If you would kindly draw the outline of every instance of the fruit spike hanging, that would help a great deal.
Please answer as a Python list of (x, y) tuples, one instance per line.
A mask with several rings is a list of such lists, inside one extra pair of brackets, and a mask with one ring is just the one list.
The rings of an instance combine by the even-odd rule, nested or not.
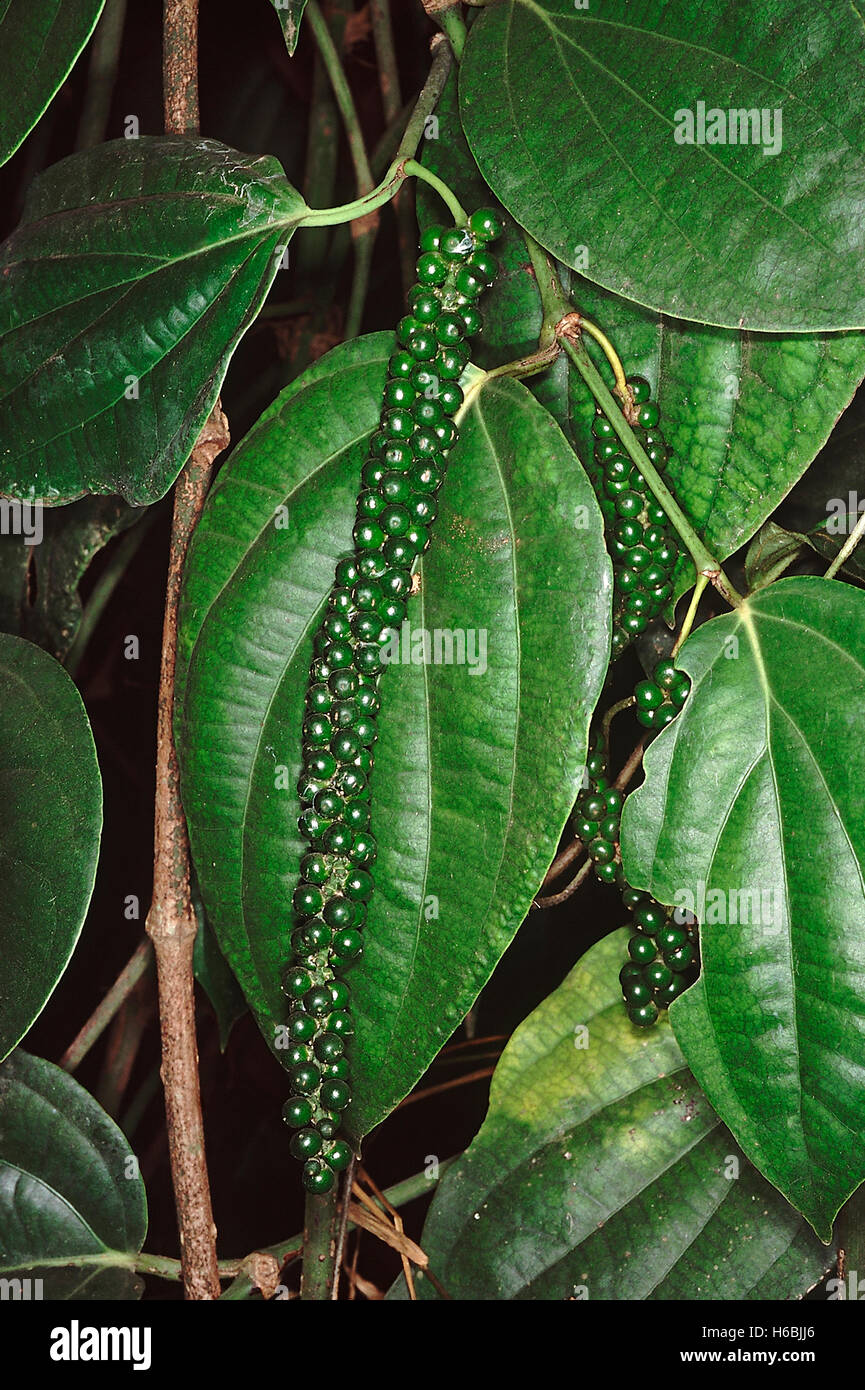
[[(591, 429), (595, 437), (594, 466), (589, 470), (605, 523), (607, 542), (614, 568), (614, 594), (612, 652), (614, 658), (661, 613), (673, 595), (673, 574), (680, 553), (678, 543), (668, 524), (665, 512), (651, 495), (637, 467), (625, 453), (608, 418), (598, 409)], [(659, 427), (659, 405), (650, 400), (650, 385), (641, 376), (627, 379), (631, 400), (626, 403), (626, 414), (649, 460), (660, 474), (667, 466), (671, 455)]]
[(376, 842), (370, 830), (370, 784), (380, 702), (381, 648), (404, 619), (413, 563), (428, 547), (447, 455), (458, 438), (453, 417), (464, 400), (458, 381), (469, 359), (465, 341), (481, 330), (477, 299), (492, 282), (499, 267), (485, 245), (502, 233), (498, 215), (482, 208), (463, 227), (431, 227), (423, 234), (417, 267), (418, 283), (409, 294), (409, 313), (397, 326), (398, 348), (389, 361), (380, 426), (371, 439), (358, 500), (353, 553), (339, 559), (326, 617), (315, 636), (304, 723), (299, 828), (309, 845), (293, 897), (292, 955), (282, 985), (292, 1003), (288, 1021), (291, 1096), (282, 1113), (293, 1130), (291, 1154), (304, 1161), (303, 1182), (309, 1192), (325, 1194), (351, 1159), (350, 1145), (339, 1135), (340, 1113), (351, 1101), (346, 1041), (352, 1032), (349, 987), (340, 977), (361, 954), (367, 906), (372, 893)]

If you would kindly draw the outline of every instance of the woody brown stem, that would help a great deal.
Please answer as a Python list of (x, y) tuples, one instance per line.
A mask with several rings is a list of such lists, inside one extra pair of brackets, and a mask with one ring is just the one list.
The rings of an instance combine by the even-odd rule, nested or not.
[[(153, 897), (146, 925), (156, 956), (162, 1047), (162, 1078), (165, 1094), (168, 1142), (181, 1246), (181, 1262), (186, 1298), (198, 1300), (218, 1299), (220, 1290), (202, 1119), (195, 1026), (193, 959), (196, 919), (191, 899), (188, 835), (179, 790), (179, 770), (173, 735), (178, 608), (183, 570), (189, 544), (205, 500), (213, 462), (229, 443), (227, 421), (217, 402), (176, 484), (168, 567), (158, 708)], [(197, 65), (197, 0), (165, 0), (163, 45), (165, 126), (168, 133), (185, 134), (198, 131)]]

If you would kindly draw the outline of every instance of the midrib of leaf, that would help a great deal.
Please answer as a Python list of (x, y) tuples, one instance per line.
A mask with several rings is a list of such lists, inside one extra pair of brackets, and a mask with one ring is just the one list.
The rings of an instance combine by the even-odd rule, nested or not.
[[(833, 258), (834, 250), (821, 242), (798, 223), (782, 208), (767, 199), (745, 179), (713, 154), (707, 145), (693, 145), (693, 149), (700, 152), (696, 157), (703, 158), (716, 167), (721, 175), (731, 179), (742, 187), (761, 205), (790, 224), (804, 239)], [(696, 244), (687, 237), (683, 229), (665, 210), (655, 196), (649, 192), (626, 162), (617, 145), (611, 141), (586, 102), (566, 64), (562, 60), (562, 68), (574, 90), (589, 110), (596, 127), (629, 175), (631, 181), (639, 186), (648, 201), (652, 202), (662, 217), (672, 225), (693, 251), (697, 250)], [(560, 29), (561, 38), (583, 56), (586, 61), (609, 79), (670, 129), (674, 128), (673, 122), (625, 82), (623, 78), (585, 50)], [(543, 16), (558, 50), (556, 31), (550, 20), (531, 0), (518, 0), (518, 3), (526, 4)], [(678, 43), (696, 52), (712, 52), (695, 46), (652, 33), (652, 38)], [(794, 95), (764, 75), (757, 74), (761, 81), (779, 90), (792, 100)], [(730, 59), (721, 54), (713, 54), (726, 63), (731, 63)], [(851, 148), (846, 138), (836, 131), (850, 152)]]

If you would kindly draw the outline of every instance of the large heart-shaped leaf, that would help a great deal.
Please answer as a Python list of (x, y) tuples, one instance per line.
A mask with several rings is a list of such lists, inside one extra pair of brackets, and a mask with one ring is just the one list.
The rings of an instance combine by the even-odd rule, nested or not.
[(87, 492), (117, 492), (134, 504), (161, 498), (181, 469), (216, 398), (235, 346), (257, 313), (278, 268), (279, 257), (306, 207), (272, 157), (250, 158), (208, 140), (148, 137), (111, 142), (58, 163), (38, 180), (29, 196), (22, 224), (0, 249), (0, 437), (0, 493), (55, 502), (72, 500)]
[(10, 157), (37, 122), (68, 75), (96, 25), (105, 0), (3, 0), (0, 4), (0, 89), (6, 94), (0, 109), (0, 165)]
[(7, 634), (0, 634), (0, 827), (0, 874), (4, 886), (0, 916), (0, 954), (4, 963), (0, 991), (0, 1058), (11, 1050), (38, 1016), (63, 972), (80, 933), (94, 884), (102, 823), (101, 781), (91, 730), (80, 696), (68, 675), (56, 661), (31, 643)]
[[(514, 934), (548, 866), (579, 782), (588, 722), (606, 666), (611, 579), (596, 504), (577, 460), (553, 420), (517, 382), (493, 381), (483, 387), (463, 422), (441, 497), (434, 543), (420, 570), (420, 593), (412, 600), (400, 659), (384, 672), (372, 820), (380, 848), (364, 958), (352, 972), (354, 1014), (352, 1133), (359, 1138), (381, 1120), (415, 1083), (479, 992)], [(184, 594), (181, 664), (187, 663), (179, 734), (184, 800), (202, 893), (221, 944), (270, 1042), (285, 1011), (278, 980), (287, 955), (290, 897), (302, 847), (296, 829), (300, 731), (312, 636), (331, 586), (335, 558), (349, 543), (365, 440), (377, 421), (391, 336), (378, 335), (335, 350), (273, 406), (233, 455), (208, 503), (192, 549)], [(456, 661), (426, 664), (416, 643), (418, 631), (454, 635)]]
[[(627, 1019), (617, 979), (628, 933), (620, 930), (593, 947), (560, 986), (519, 1027), (505, 1049), (493, 1076), (487, 1118), (468, 1150), (444, 1177), (429, 1213), (421, 1242), (434, 1273), (452, 1298), (496, 1300), (649, 1300), (788, 1299), (800, 1296), (829, 1268), (830, 1256), (803, 1221), (748, 1163), (690, 1075), (666, 1019), (650, 1031), (636, 1029)], [(421, 1296), (435, 1297), (431, 1284), (419, 1277)]]
[(663, 0), (605, 0), (603, 6), (575, 6), (572, 0), (503, 0), (484, 9), (469, 34), (460, 76), (461, 107), (468, 140), (486, 181), (517, 220), (562, 261), (629, 299), (675, 316), (728, 327), (799, 331), (865, 327), (865, 296), (860, 269), (865, 251), (865, 124), (857, 95), (865, 59), (865, 28), (852, 7), (783, 0), (669, 5)]
[[(573, 303), (609, 335), (628, 373), (646, 376), (662, 409), (661, 428), (674, 451), (667, 475), (678, 501), (712, 552), (724, 561), (754, 534), (816, 457), (865, 372), (865, 337), (862, 333), (782, 336), (713, 328), (662, 317), (565, 271), (563, 278)], [(536, 348), (541, 322), (539, 295), (519, 228), (511, 220), (497, 249), (503, 271), (485, 300), (482, 366), (492, 366)], [(466, 144), (456, 108), (454, 79), (450, 80), (438, 109), (440, 138), (428, 141), (423, 162), (453, 187), (467, 207), (479, 206), (490, 198)], [(564, 354), (552, 369), (527, 382), (572, 438), (580, 457), (591, 458), (594, 404), (580, 376), (573, 370), (569, 381)], [(419, 213), (422, 225), (440, 219), (440, 203), (434, 191), (420, 188)], [(600, 347), (586, 334), (583, 343), (610, 380), (611, 376)], [(693, 582), (693, 566), (683, 560), (679, 593)]]
[(74, 1300), (135, 1299), (144, 1288), (131, 1267), (133, 1256), (141, 1249), (147, 1230), (146, 1197), (137, 1162), (126, 1138), (93, 1098), (59, 1067), (18, 1050), (0, 1066), (0, 1274), (6, 1279), (30, 1280), (29, 1297)]
[(677, 662), (693, 677), (692, 694), (679, 718), (653, 743), (645, 758), (646, 783), (628, 798), (622, 822), (622, 851), (627, 880), (663, 902), (694, 910), (701, 922), (702, 977), (670, 1010), (676, 1036), (698, 1081), (749, 1157), (807, 1218), (825, 1240), (841, 1204), (865, 1177), (861, 1138), (865, 1122), (865, 958), (863, 865), (865, 861), (865, 746), (860, 734), (865, 710), (865, 594), (841, 583), (807, 577), (782, 580), (752, 596), (742, 608), (699, 627), (682, 648)]

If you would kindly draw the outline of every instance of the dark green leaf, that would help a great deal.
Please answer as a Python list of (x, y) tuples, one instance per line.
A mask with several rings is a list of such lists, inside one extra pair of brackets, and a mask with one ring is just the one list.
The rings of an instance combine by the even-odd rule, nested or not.
[(301, 21), (307, 0), (271, 0), (280, 20), (288, 52), (290, 56), (294, 55), (298, 43)]
[(91, 895), (96, 870), (102, 821), (101, 780), (90, 726), (78, 692), (63, 668), (43, 651), (23, 640), (0, 632), (0, 784), (4, 787), (0, 810), (0, 877), (3, 883), (3, 906), (0, 915), (0, 954), (4, 963), (0, 990), (0, 1058), (15, 1046), (41, 1011), (62, 974), (78, 938)]
[(94, 29), (105, 0), (3, 0), (0, 4), (0, 87), (5, 95), (0, 111), (0, 165), (8, 159), (35, 125), (68, 75)]
[[(579, 311), (597, 323), (612, 341), (628, 375), (645, 375), (662, 410), (661, 427), (674, 452), (667, 474), (679, 502), (713, 553), (725, 561), (767, 519), (818, 453), (865, 372), (865, 334), (780, 336), (706, 327), (660, 317), (563, 270), (564, 285)], [(526, 354), (537, 346), (541, 317), (538, 292), (520, 231), (511, 220), (497, 249), (503, 272), (484, 302), (484, 348), (478, 359), (485, 368)], [(452, 186), (468, 208), (490, 200), (460, 128), (451, 81), (438, 108), (440, 138), (428, 141), (423, 162)], [(583, 458), (591, 456), (594, 403), (576, 371), (568, 383), (564, 356), (552, 369), (526, 383), (553, 413)], [(441, 219), (440, 201), (432, 190), (419, 188), (419, 211), (422, 225)], [(612, 385), (611, 371), (598, 345), (586, 334), (584, 344)], [(678, 593), (693, 584), (693, 567), (682, 561)]]
[(8, 517), (17, 524), (9, 527), (9, 534), (0, 536), (0, 629), (26, 638), (60, 660), (64, 659), (74, 640), (81, 620), (82, 606), (78, 591), (79, 582), (95, 554), (114, 536), (132, 525), (144, 514), (115, 497), (85, 498), (66, 507), (48, 510), (15, 503), (6, 503)]
[[(484, 9), (469, 34), (460, 76), (460, 101), (467, 137), (485, 179), (517, 220), (557, 257), (603, 286), (650, 308), (687, 319), (734, 328), (807, 331), (865, 327), (865, 292), (860, 271), (865, 251), (865, 126), (857, 94), (865, 61), (865, 27), (851, 6), (815, 6), (804, 0), (754, 0), (748, 5), (667, 4), (662, 0), (607, 0), (603, 7), (576, 8), (572, 0), (503, 0)], [(724, 113), (725, 143), (698, 142), (679, 143), (689, 113), (697, 119), (699, 104)], [(754, 112), (767, 124), (754, 144), (726, 118), (728, 112)]]
[(272, 157), (249, 158), (208, 140), (146, 137), (109, 143), (56, 164), (34, 184), (21, 225), (0, 249), (0, 273), (5, 288), (0, 303), (0, 493), (64, 502), (90, 492), (119, 493), (133, 504), (152, 502), (165, 493), (187, 458), (217, 396), (232, 352), (262, 303), (304, 205)]
[(748, 1156), (828, 1241), (835, 1212), (865, 1176), (861, 1139), (865, 1119), (865, 964), (863, 864), (865, 860), (865, 748), (861, 736), (865, 699), (865, 594), (842, 583), (803, 576), (781, 580), (753, 596), (741, 609), (702, 625), (682, 647), (677, 663), (692, 676), (693, 690), (679, 718), (652, 744), (645, 758), (646, 782), (627, 799), (622, 824), (622, 850), (627, 880), (665, 903), (693, 910), (701, 922), (702, 976), (672, 1007), (671, 1020), (689, 1066)]
[[(629, 933), (620, 930), (593, 947), (550, 997), (516, 1030), (495, 1070), (486, 1120), (465, 1155), (448, 1171), (434, 1199), (421, 1240), (435, 1274), (452, 1298), (496, 1300), (649, 1300), (788, 1299), (800, 1296), (829, 1268), (830, 1256), (811, 1231), (745, 1159), (688, 1072), (666, 1019), (650, 1030), (640, 1030), (628, 1023), (617, 978)], [(422, 1296), (436, 1296), (422, 1276), (418, 1286)]]
[[(587, 725), (607, 663), (610, 579), (594, 497), (577, 461), (554, 422), (519, 383), (498, 380), (482, 388), (464, 421), (442, 493), (434, 543), (420, 573), (420, 593), (408, 607), (411, 629), (467, 633), (466, 664), (395, 664), (383, 674), (381, 736), (376, 748), (374, 827), (380, 848), (364, 958), (351, 973), (355, 1016), (353, 1133), (361, 1137), (382, 1119), (415, 1083), (485, 983), (523, 917), (551, 859), (580, 779)], [(302, 847), (296, 829), (300, 731), (312, 633), (331, 585), (335, 559), (349, 544), (365, 440), (377, 421), (391, 335), (377, 335), (335, 350), (274, 404), (224, 467), (195, 537), (184, 595), (180, 661), (186, 672), (179, 734), (184, 798), (203, 896), (222, 947), (270, 1043), (285, 1012), (278, 979), (287, 955), (289, 899)]]
[(0, 1277), (42, 1279), (45, 1299), (131, 1299), (139, 1297), (143, 1286), (132, 1269), (123, 1266), (142, 1246), (148, 1225), (145, 1194), (136, 1159), (124, 1135), (87, 1092), (60, 1068), (18, 1050), (0, 1066)]

